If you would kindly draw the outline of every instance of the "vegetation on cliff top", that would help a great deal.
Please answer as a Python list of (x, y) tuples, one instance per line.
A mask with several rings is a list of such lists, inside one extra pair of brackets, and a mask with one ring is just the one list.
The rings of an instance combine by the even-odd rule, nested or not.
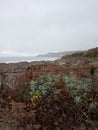
[[(18, 73), (3, 73), (0, 92), (0, 130), (56, 130), (72, 130), (70, 129), (77, 130), (97, 130), (98, 126), (98, 69), (85, 69), (81, 71), (80, 69), (73, 69), (75, 70), (69, 69), (68, 68), (68, 72), (65, 65), (65, 67), (54, 62), (55, 63), (47, 63), (35, 65), (30, 64), (30, 65), (26, 70), (26, 67), (24, 72)], [(85, 63), (85, 58), (81, 58), (83, 59), (82, 60), (83, 65), (87, 63), (87, 60)], [(97, 57), (94, 57), (92, 61), (96, 62)], [(78, 59), (80, 58), (79, 55), (83, 55), (81, 56), (83, 57), (84, 53), (82, 54), (78, 54)], [(75, 58), (71, 63), (75, 63), (76, 62)], [(92, 58), (88, 58), (86, 59), (90, 59), (89, 64)], [(84, 55), (88, 57), (88, 53)], [(90, 51), (88, 51), (90, 56)], [(70, 58), (67, 59), (70, 61)], [(92, 57), (96, 55), (94, 53), (94, 55)]]

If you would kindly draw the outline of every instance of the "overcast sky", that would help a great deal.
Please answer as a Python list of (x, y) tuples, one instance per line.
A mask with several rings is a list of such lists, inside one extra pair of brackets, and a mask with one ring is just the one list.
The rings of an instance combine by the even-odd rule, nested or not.
[(25, 55), (32, 55), (41, 53), (54, 52), (68, 51), (75, 50), (84, 50), (95, 47), (98, 47), (98, 0), (0, 0), (0, 53), (1, 55), (5, 54), (9, 54), (9, 55), (13, 54), (17, 55), (17, 53)]

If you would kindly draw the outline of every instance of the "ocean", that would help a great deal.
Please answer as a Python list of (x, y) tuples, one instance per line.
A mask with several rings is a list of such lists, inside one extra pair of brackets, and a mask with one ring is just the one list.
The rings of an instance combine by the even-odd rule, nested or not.
[(26, 62), (39, 61), (53, 61), (59, 58), (57, 57), (39, 57), (35, 56), (37, 57), (0, 57), (0, 63), (14, 63), (28, 61)]

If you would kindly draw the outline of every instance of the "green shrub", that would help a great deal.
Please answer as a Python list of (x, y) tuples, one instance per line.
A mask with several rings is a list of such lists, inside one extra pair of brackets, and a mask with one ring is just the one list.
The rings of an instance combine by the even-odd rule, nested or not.
[(93, 103), (94, 102), (90, 103), (88, 108), (89, 108), (90, 111), (93, 111), (97, 108), (95, 104)]
[(39, 66), (33, 65), (31, 65), (27, 67), (26, 70), (34, 70)]
[(65, 83), (65, 88), (68, 89), (74, 102), (77, 103), (82, 103), (86, 97), (88, 91), (89, 92), (91, 89), (92, 80), (90, 78), (86, 78), (82, 80), (75, 78), (77, 77), (70, 76), (66, 76), (64, 77)]
[(36, 98), (42, 96), (46, 96), (50, 95), (52, 90), (52, 86), (57, 82), (58, 78), (55, 76), (53, 76), (49, 74), (44, 76), (43, 76), (36, 81), (32, 80), (30, 86), (30, 91), (31, 89), (30, 93), (31, 97)]

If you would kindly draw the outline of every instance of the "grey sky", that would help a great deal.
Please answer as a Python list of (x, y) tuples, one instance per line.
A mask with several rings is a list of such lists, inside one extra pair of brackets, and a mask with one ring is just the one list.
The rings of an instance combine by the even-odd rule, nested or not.
[(0, 0), (0, 54), (13, 54), (21, 53), (26, 55), (30, 55), (42, 53), (53, 52), (67, 51), (74, 50), (83, 50), (98, 46), (98, 0)]

